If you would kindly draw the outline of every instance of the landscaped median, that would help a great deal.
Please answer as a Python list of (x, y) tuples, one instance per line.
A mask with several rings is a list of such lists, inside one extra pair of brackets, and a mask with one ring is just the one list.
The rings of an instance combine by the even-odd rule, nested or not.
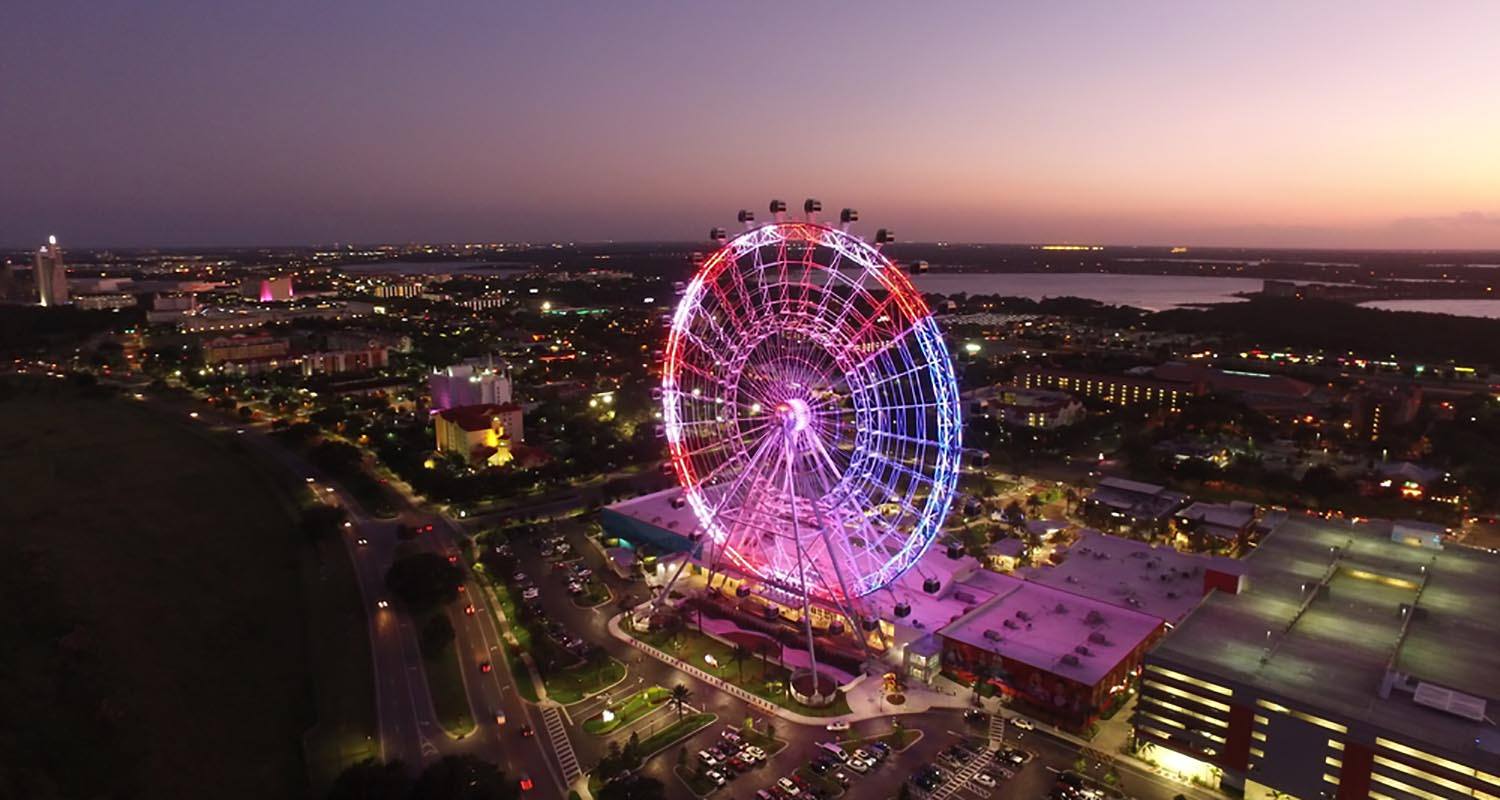
[(850, 714), (851, 710), (843, 692), (838, 692), (832, 705), (821, 708), (806, 706), (790, 696), (788, 687), (791, 671), (784, 666), (750, 654), (747, 649), (735, 647), (701, 632), (684, 627), (674, 632), (657, 630), (642, 632), (635, 630), (627, 617), (620, 620), (620, 630), (664, 655), (677, 659), (763, 699), (799, 714), (816, 717), (836, 717)]
[(636, 741), (633, 734), (631, 743), (627, 745), (614, 756), (606, 756), (589, 776), (589, 789), (596, 797), (607, 781), (628, 771), (636, 770), (649, 758), (679, 741), (695, 734), (717, 721), (718, 715), (710, 713), (696, 713), (686, 715), (644, 739)]
[(654, 710), (663, 706), (670, 697), (670, 692), (663, 687), (654, 685), (633, 694), (622, 701), (610, 704), (600, 714), (585, 721), (582, 728), (585, 732), (596, 735), (604, 735), (629, 725)]
[(424, 658), (424, 667), (437, 718), (445, 730), (452, 736), (463, 737), (474, 731), (476, 723), (473, 719), (456, 649), (451, 647), (442, 653), (438, 653), (432, 658)]

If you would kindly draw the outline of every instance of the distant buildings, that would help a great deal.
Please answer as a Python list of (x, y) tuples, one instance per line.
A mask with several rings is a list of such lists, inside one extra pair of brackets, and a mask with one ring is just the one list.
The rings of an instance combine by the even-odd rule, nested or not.
[(436, 449), (441, 452), (458, 455), (472, 465), (483, 466), (503, 466), (512, 460), (514, 446), (524, 442), (523, 411), (518, 404), (509, 403), (458, 406), (443, 410), (435, 415)]
[(276, 369), (289, 363), (290, 344), (287, 339), (264, 334), (254, 335), (238, 335), (216, 338), (203, 342), (201, 348), (204, 365), (234, 374), (256, 374)]
[(1318, 406), (1312, 385), (1287, 377), (1265, 373), (1218, 369), (1190, 363), (1173, 361), (1156, 366), (1133, 369), (1121, 374), (1085, 372), (1046, 366), (1028, 367), (1017, 372), (1016, 381), (1024, 387), (1065, 391), (1077, 396), (1094, 398), (1118, 405), (1143, 405), (1171, 410), (1180, 409), (1191, 397), (1211, 393), (1231, 395), (1252, 408), (1274, 416), (1301, 415), (1315, 411)]
[(1163, 380), (1147, 376), (1085, 372), (1045, 366), (1038, 366), (1021, 369), (1015, 377), (1016, 382), (1028, 389), (1048, 389), (1068, 392), (1076, 396), (1094, 398), (1118, 405), (1144, 405), (1175, 410), (1180, 408), (1191, 396), (1201, 393), (1200, 387), (1180, 381)]
[(284, 276), (272, 278), (247, 277), (240, 283), (240, 292), (242, 296), (264, 302), (286, 302), (292, 300), (295, 295), (291, 276)]
[(389, 366), (389, 348), (370, 340), (362, 347), (306, 353), (302, 358), (302, 370), (305, 377), (317, 374), (340, 374), (354, 372), (365, 372)]
[(101, 293), (79, 294), (74, 296), (73, 302), (78, 308), (88, 310), (102, 310), (128, 308), (135, 307), (138, 303), (137, 297), (133, 294), (118, 292), (112, 293)]
[(1361, 386), (1352, 392), (1350, 398), (1350, 421), (1352, 430), (1358, 438), (1368, 441), (1379, 441), (1391, 428), (1410, 423), (1415, 418), (1422, 404), (1422, 389), (1416, 386), (1397, 386), (1385, 384), (1370, 384)]
[(1000, 385), (974, 391), (966, 396), (972, 414), (998, 414), (1004, 423), (1011, 426), (1038, 429), (1053, 429), (1074, 424), (1084, 418), (1085, 409), (1074, 397), (1064, 392)]
[(1293, 517), (1276, 528), (1244, 562), (1249, 571), (1247, 589), (1237, 596), (1215, 592), (1147, 656), (1133, 721), (1140, 755), (1183, 777), (1219, 785), (1246, 798), (1492, 798), (1500, 796), (1500, 733), (1493, 721), (1500, 690), (1500, 557), (1475, 549), (1443, 549), (1442, 531), (1387, 521), (1354, 525)]
[(486, 404), (506, 405), (513, 401), (510, 367), (502, 360), (492, 355), (473, 359), (435, 371), (428, 377), (428, 386), (431, 398), (430, 408), (436, 411), (458, 407)]
[(50, 236), (47, 244), (38, 249), (35, 254), (33, 274), (40, 305), (49, 307), (69, 304), (69, 288), (67, 272), (64, 264), (62, 251), (55, 236)]

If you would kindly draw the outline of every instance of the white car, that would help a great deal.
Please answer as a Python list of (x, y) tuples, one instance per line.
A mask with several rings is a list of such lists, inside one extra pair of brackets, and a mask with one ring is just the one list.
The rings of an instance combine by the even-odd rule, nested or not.
[(719, 760), (706, 750), (701, 750), (698, 754), (699, 759), (704, 763), (710, 766), (718, 765)]
[(872, 756), (870, 752), (862, 748), (859, 748), (854, 753), (854, 758), (863, 761), (872, 766), (876, 763), (876, 759)]
[(765, 760), (767, 756), (766, 752), (760, 747), (751, 745), (744, 748), (744, 752), (751, 755), (758, 760)]
[(850, 728), (850, 723), (846, 720), (837, 720), (827, 724), (825, 729), (831, 732), (848, 731)]
[(974, 778), (975, 781), (981, 785), (989, 788), (993, 788), (997, 785), (997, 781), (991, 776), (985, 773), (979, 773)]
[(726, 782), (725, 776), (716, 770), (708, 770), (704, 775), (717, 786), (723, 786)]
[(777, 780), (777, 785), (785, 792), (789, 795), (794, 797), (800, 795), (800, 789), (788, 777), (783, 777)]
[(531, 600), (539, 598), (539, 590), (535, 587), (531, 587), (524, 590), (522, 594), (523, 600)]
[(1008, 723), (1021, 730), (1026, 731), (1031, 731), (1035, 730), (1035, 724), (1027, 719), (1016, 717), (1008, 719)]
[(863, 774), (868, 772), (870, 768), (870, 763), (856, 757), (850, 757), (846, 763), (848, 767), (857, 773)]

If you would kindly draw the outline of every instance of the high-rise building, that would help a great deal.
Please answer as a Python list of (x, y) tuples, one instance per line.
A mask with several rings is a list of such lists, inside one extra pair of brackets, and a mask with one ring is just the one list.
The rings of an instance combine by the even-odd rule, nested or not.
[(504, 405), (512, 402), (512, 386), (509, 365), (492, 355), (473, 359), (436, 371), (429, 376), (430, 410), (437, 411), (463, 406), (489, 404)]
[(61, 251), (58, 246), (56, 236), (49, 236), (48, 244), (38, 249), (35, 255), (34, 266), (34, 277), (41, 306), (59, 306), (69, 303), (68, 278)]

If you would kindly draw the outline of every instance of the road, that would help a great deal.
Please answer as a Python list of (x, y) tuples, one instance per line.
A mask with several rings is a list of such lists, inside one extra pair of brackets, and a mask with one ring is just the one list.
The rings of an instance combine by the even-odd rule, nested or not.
[[(269, 435), (267, 426), (246, 423), (187, 398), (149, 398), (150, 404), (164, 413), (184, 415), (207, 430), (235, 436), (265, 459), (304, 479), (321, 502), (345, 508), (350, 524), (342, 535), (367, 609), (381, 760), (399, 760), (417, 769), (445, 755), (473, 754), (498, 765), (510, 776), (529, 776), (536, 785), (532, 796), (565, 798), (567, 791), (545, 735), (522, 737), (522, 726), (544, 731), (540, 711), (517, 695), (507, 659), (499, 652), (501, 634), (485, 593), (466, 567), (463, 594), (447, 611), (455, 631), (455, 646), (476, 729), (460, 739), (445, 732), (434, 711), (415, 626), (385, 589), (385, 574), (396, 553), (399, 526), (433, 526), (431, 532), (416, 537), (412, 544), (419, 549), (446, 555), (457, 555), (464, 534), (454, 521), (413, 507), (402, 499), (395, 519), (377, 519), (370, 515), (332, 478)], [(496, 724), (496, 711), (505, 713), (507, 724)], [(472, 602), (476, 613), (468, 616), (462, 608)], [(494, 665), (490, 673), (481, 671), (483, 661)]]
[[(247, 425), (184, 398), (151, 401), (167, 413), (197, 412), (197, 423), (218, 431), (240, 431), (245, 444), (304, 480), (324, 501), (346, 508), (351, 524), (344, 537), (369, 614), (381, 756), (419, 767), (445, 755), (471, 753), (498, 764), (508, 775), (532, 777), (535, 797), (565, 797), (568, 791), (540, 708), (518, 696), (507, 658), (500, 652), (501, 631), (483, 588), (466, 568), (463, 595), (448, 611), (476, 729), (462, 739), (449, 735), (437, 722), (413, 625), (397, 607), (378, 608), (387, 597), (383, 578), (398, 546), (397, 525), (434, 527), (414, 540), (415, 547), (451, 556), (467, 538), (458, 521), (415, 507), (402, 495), (396, 519), (374, 519), (331, 479), (270, 436), (262, 426)], [(537, 549), (520, 541), (515, 549), (521, 568), (536, 579), (547, 615), (628, 665), (627, 676), (615, 693), (646, 685), (689, 685), (693, 705), (719, 715), (721, 721), (647, 763), (641, 772), (662, 781), (671, 800), (688, 800), (694, 796), (673, 772), (679, 746), (691, 755), (717, 741), (722, 728), (752, 718), (764, 726), (766, 714), (612, 638), (606, 621), (619, 610), (615, 601), (590, 610), (576, 606)], [(924, 738), (867, 776), (855, 776), (844, 797), (850, 800), (886, 800), (896, 795), (901, 781), (962, 736), (982, 732), (966, 726), (959, 711), (945, 710), (902, 716), (903, 725), (924, 731)], [(1011, 730), (1006, 742), (1025, 748), (1035, 757), (1010, 780), (995, 789), (968, 785), (955, 796), (965, 799), (1047, 796), (1058, 771), (1071, 769), (1079, 757), (1076, 746), (1038, 732)], [(821, 728), (775, 720), (775, 734), (789, 745), (771, 761), (743, 775), (715, 795), (743, 800), (815, 757), (817, 743), (834, 736)], [(589, 524), (576, 518), (554, 522), (551, 529), (563, 534), (616, 595), (645, 599), (645, 587), (610, 573), (585, 537)], [(611, 738), (583, 734), (580, 724), (600, 709), (601, 701), (593, 698), (571, 706), (565, 727), (583, 770), (589, 770), (607, 750)], [(1121, 767), (1126, 794), (1145, 800), (1171, 800), (1176, 794), (1207, 795), (1159, 777)], [(889, 719), (856, 722), (849, 738), (889, 733)], [(641, 737), (672, 720), (665, 712), (640, 726)], [(536, 736), (521, 737), (521, 726), (530, 725)], [(503, 727), (494, 721), (497, 710), (508, 719)], [(483, 522), (494, 524), (504, 517), (487, 515)], [(473, 616), (462, 612), (468, 602), (476, 607)], [(494, 665), (491, 673), (480, 670), (482, 661)], [(533, 508), (511, 513), (533, 515)]]

